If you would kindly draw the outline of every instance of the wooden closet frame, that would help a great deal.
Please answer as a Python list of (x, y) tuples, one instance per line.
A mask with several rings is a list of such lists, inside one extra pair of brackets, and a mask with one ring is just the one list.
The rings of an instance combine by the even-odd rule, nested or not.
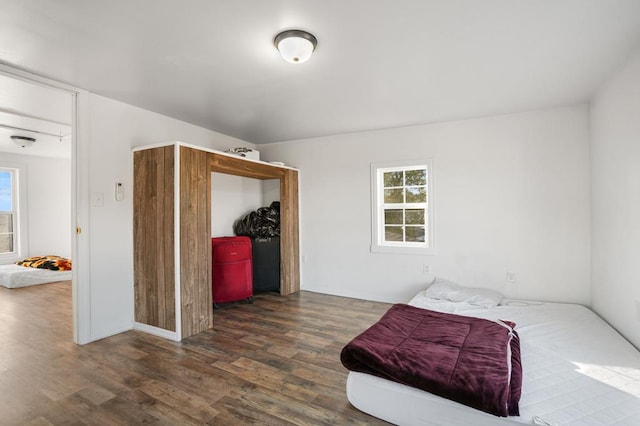
[(298, 292), (300, 288), (299, 251), (298, 171), (292, 168), (246, 159), (220, 152), (178, 142), (142, 147), (133, 149), (134, 189), (134, 278), (135, 312), (134, 328), (174, 340), (179, 340), (213, 327), (213, 316), (211, 282), (211, 173), (216, 172), (258, 179), (280, 179), (281, 254), (280, 277), (280, 295), (286, 295)]

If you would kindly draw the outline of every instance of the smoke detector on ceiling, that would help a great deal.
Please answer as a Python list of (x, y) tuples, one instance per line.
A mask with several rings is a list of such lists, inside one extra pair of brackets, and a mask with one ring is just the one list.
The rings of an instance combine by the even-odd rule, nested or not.
[(27, 148), (31, 146), (37, 140), (34, 138), (25, 136), (15, 135), (10, 136), (10, 137), (13, 141), (15, 143), (21, 147), (23, 148)]

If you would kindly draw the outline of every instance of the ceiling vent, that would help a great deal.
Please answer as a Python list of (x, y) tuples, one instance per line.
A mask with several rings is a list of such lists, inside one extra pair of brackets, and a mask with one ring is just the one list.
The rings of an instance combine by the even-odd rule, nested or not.
[(37, 140), (34, 138), (25, 136), (15, 135), (10, 136), (10, 137), (14, 143), (18, 145), (23, 148), (27, 148), (31, 146)]

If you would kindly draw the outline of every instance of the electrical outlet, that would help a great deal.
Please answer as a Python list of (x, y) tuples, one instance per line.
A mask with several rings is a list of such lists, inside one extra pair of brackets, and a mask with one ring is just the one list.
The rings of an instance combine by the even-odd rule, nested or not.
[(506, 273), (506, 279), (508, 283), (515, 284), (517, 280), (516, 274), (514, 272), (508, 271)]
[(430, 267), (431, 266), (427, 264), (423, 264), (423, 274), (429, 274), (431, 270)]

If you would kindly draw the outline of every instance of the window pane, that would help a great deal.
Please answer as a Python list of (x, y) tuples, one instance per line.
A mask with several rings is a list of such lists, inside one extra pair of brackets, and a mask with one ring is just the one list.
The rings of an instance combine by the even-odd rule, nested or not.
[(385, 241), (403, 241), (403, 231), (401, 226), (385, 226)]
[(431, 253), (433, 233), (431, 227), (431, 214), (433, 195), (430, 191), (432, 182), (432, 165), (431, 160), (426, 158), (422, 160), (372, 163), (371, 186), (373, 199), (371, 204), (375, 210), (372, 213), (373, 226), (371, 252), (410, 253)]
[(393, 172), (385, 172), (383, 177), (384, 181), (384, 188), (403, 186), (403, 171), (395, 171)]
[(0, 235), (0, 253), (10, 253), (14, 251), (13, 248), (13, 237), (12, 233), (7, 235)]
[(385, 189), (384, 192), (384, 203), (403, 203), (403, 190), (399, 188), (397, 189)]
[(425, 242), (425, 226), (406, 226), (406, 242)]
[(415, 225), (425, 225), (425, 209), (407, 209), (406, 212), (406, 224)]
[(11, 178), (12, 174), (8, 171), (4, 170), (0, 170), (0, 211), (13, 211), (12, 200), (12, 187)]
[(4, 213), (0, 213), (0, 234), (3, 233), (9, 233), (13, 232), (13, 225), (12, 214)]
[(405, 186), (411, 186), (426, 185), (427, 179), (426, 172), (425, 168), (420, 170), (410, 170), (405, 172), (406, 176), (406, 181)]
[(402, 225), (403, 223), (403, 210), (399, 209), (389, 209), (385, 210), (385, 224), (389, 225), (390, 224), (397, 224)]
[(426, 187), (406, 187), (406, 203), (422, 203), (426, 202)]

